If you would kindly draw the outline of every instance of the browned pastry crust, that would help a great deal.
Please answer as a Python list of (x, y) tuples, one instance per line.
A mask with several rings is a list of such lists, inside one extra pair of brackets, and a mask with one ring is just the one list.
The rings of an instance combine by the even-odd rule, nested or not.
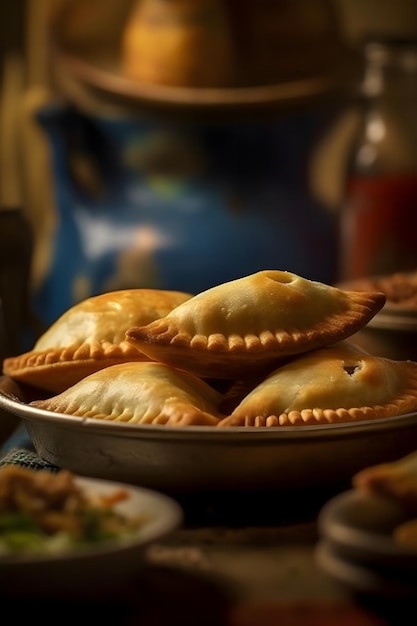
[(417, 519), (411, 519), (407, 521), (400, 524), (394, 528), (393, 533), (393, 538), (396, 543), (401, 547), (415, 551), (417, 550)]
[(38, 408), (73, 416), (134, 424), (145, 424), (175, 426), (203, 425), (212, 427), (218, 423), (220, 415), (217, 408), (222, 396), (204, 381), (188, 373), (177, 371), (160, 363), (150, 362), (132, 362), (115, 365), (95, 372), (61, 393), (49, 399), (33, 401), (29, 404)]
[(354, 487), (366, 493), (372, 493), (390, 497), (400, 502), (408, 509), (412, 512), (417, 514), (417, 453), (414, 452), (406, 456), (394, 461), (379, 464), (365, 468), (353, 476), (352, 483)]
[(355, 474), (352, 479), (352, 484), (354, 488), (368, 494), (380, 496), (396, 501), (411, 518), (395, 526), (392, 533), (393, 540), (401, 547), (412, 550), (417, 550), (417, 453), (413, 452), (399, 459), (367, 467)]
[(351, 292), (302, 278), (293, 273), (276, 270), (265, 270), (249, 276), (216, 286), (193, 297), (174, 309), (164, 317), (147, 325), (132, 327), (126, 332), (126, 339), (150, 358), (209, 378), (237, 378), (260, 373), (277, 364), (290, 355), (296, 355), (347, 338), (366, 324), (385, 304), (385, 295), (377, 292)]
[(3, 363), (3, 373), (18, 381), (56, 393), (62, 391), (91, 373), (114, 364), (129, 361), (141, 361), (150, 359), (125, 339), (125, 331), (134, 324), (146, 324), (166, 314), (178, 305), (191, 297), (188, 293), (150, 289), (129, 289), (110, 292), (91, 297), (67, 310), (38, 340), (32, 350), (16, 356), (6, 358)]
[(389, 417), (417, 411), (417, 363), (405, 361), (394, 361), (373, 356), (343, 342), (341, 344), (325, 347), (301, 356), (275, 370), (260, 383), (244, 398), (231, 414), (219, 423), (219, 427), (240, 426), (267, 427), (297, 426), (338, 423)]

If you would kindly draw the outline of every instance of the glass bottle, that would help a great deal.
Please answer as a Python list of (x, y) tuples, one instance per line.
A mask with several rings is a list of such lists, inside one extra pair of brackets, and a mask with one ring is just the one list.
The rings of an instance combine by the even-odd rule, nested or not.
[(363, 84), (364, 109), (359, 131), (353, 143), (352, 151), (347, 163), (345, 194), (341, 213), (340, 232), (340, 279), (345, 280), (368, 276), (394, 273), (398, 271), (410, 271), (417, 268), (417, 41), (393, 40), (370, 40), (364, 45), (365, 61), (365, 72)]

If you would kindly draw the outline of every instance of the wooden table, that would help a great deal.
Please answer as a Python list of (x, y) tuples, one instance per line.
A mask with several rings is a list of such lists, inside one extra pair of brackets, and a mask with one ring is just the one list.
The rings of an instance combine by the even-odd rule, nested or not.
[(82, 599), (47, 597), (43, 599), (31, 597), (30, 590), (23, 590), (19, 598), (1, 598), (1, 609), (27, 612), (28, 616), (39, 615), (52, 622), (62, 615), (77, 624), (105, 619), (118, 625), (167, 626), (384, 626), (390, 624), (417, 624), (415, 612), (407, 621), (399, 615), (410, 611), (401, 605), (385, 607), (367, 603), (355, 597), (337, 581), (332, 579), (317, 566), (314, 550), (318, 539), (317, 512), (330, 494), (313, 492), (308, 493), (234, 494), (200, 494), (177, 498), (183, 507), (185, 515), (184, 526), (148, 549), (143, 566), (138, 565), (138, 571), (134, 578), (123, 582), (109, 594), (92, 587)]

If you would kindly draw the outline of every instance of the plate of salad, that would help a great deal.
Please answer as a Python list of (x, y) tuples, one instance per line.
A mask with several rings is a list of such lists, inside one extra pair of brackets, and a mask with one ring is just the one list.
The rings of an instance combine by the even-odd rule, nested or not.
[(161, 493), (122, 483), (82, 477), (65, 470), (54, 472), (47, 470), (37, 470), (11, 465), (0, 468), (0, 588), (2, 593), (15, 593), (27, 595), (80, 593), (86, 595), (103, 592), (107, 588), (122, 584), (142, 568), (147, 547), (182, 525), (183, 516), (182, 509), (176, 501)]

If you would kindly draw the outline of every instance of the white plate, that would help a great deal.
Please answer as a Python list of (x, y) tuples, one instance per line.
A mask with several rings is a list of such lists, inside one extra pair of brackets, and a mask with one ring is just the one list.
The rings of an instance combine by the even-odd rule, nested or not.
[(183, 518), (182, 510), (175, 500), (157, 492), (120, 483), (76, 476), (76, 482), (87, 495), (99, 494), (108, 495), (121, 488), (128, 490), (128, 497), (114, 508), (129, 517), (145, 516), (144, 522), (128, 539), (107, 541), (80, 547), (60, 554), (50, 554), (31, 556), (24, 555), (4, 557), (0, 557), (0, 586), (2, 594), (62, 596), (91, 596), (103, 594), (107, 588), (116, 588), (141, 568), (147, 546), (172, 532), (182, 524)]

